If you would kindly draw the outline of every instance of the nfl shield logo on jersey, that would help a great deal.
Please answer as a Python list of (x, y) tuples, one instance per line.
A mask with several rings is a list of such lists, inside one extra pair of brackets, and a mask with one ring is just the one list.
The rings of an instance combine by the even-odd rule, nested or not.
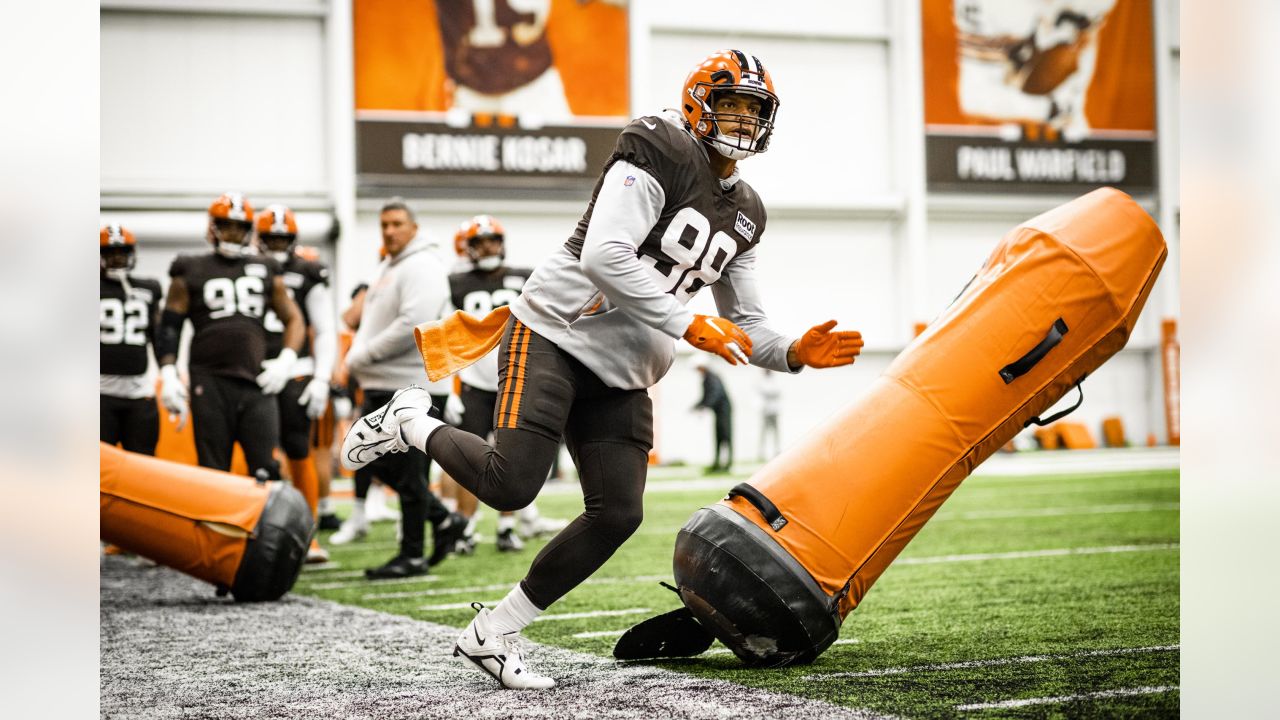
[(740, 211), (738, 211), (735, 223), (735, 231), (748, 241), (752, 241), (756, 228), (755, 223), (750, 220)]

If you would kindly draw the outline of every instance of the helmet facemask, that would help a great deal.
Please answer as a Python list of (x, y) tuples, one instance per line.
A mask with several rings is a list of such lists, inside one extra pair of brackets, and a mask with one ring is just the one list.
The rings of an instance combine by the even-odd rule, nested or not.
[[(698, 84), (694, 91), (695, 95), (702, 94), (703, 113), (695, 133), (722, 155), (733, 160), (742, 160), (767, 149), (773, 127), (773, 122), (777, 106), (776, 99), (769, 94), (754, 91), (742, 86), (719, 88)], [(759, 104), (759, 112), (754, 114), (742, 108), (743, 112), (718, 111), (719, 102), (727, 96), (732, 96), (736, 99), (748, 98)], [(737, 126), (732, 132), (726, 133), (722, 124), (727, 121)], [(750, 136), (740, 134), (745, 129)]]
[(253, 227), (251, 222), (226, 218), (215, 217), (212, 222), (211, 231), (211, 236), (216, 252), (222, 256), (234, 259), (244, 257), (252, 253), (251, 239)]
[[(505, 248), (504, 235), (490, 233), (475, 235), (467, 240), (467, 255), (475, 268), (481, 271), (488, 272), (494, 271), (501, 267), (505, 258)], [(485, 252), (486, 249), (491, 249), (496, 247), (496, 252)]]
[(100, 269), (107, 277), (117, 280), (123, 279), (136, 266), (136, 249), (131, 245), (107, 245), (100, 248)]
[(284, 264), (295, 251), (297, 238), (296, 234), (282, 233), (259, 233), (259, 242), (262, 249), (269, 256)]

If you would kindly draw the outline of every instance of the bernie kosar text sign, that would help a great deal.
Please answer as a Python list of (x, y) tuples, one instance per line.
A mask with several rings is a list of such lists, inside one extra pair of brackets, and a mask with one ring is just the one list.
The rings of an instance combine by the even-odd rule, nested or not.
[(627, 3), (622, 0), (587, 2), (571, 0), (355, 0), (352, 4), (358, 183), (365, 194), (426, 187), (557, 190), (578, 192), (590, 189), (608, 157), (620, 128), (629, 120), (629, 59)]
[(440, 119), (436, 121), (357, 120), (358, 175), (361, 186), (396, 187), (411, 186), (434, 187), (473, 187), (590, 189), (608, 159), (622, 124), (553, 126), (530, 129), (495, 124), (455, 127)]

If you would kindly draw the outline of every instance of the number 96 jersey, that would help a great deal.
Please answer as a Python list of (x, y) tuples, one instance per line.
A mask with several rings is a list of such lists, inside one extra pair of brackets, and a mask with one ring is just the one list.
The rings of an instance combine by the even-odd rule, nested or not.
[(275, 278), (281, 274), (280, 263), (269, 257), (256, 255), (232, 259), (213, 253), (176, 257), (170, 268), (170, 277), (182, 279), (186, 285), (189, 299), (188, 316), (194, 328), (188, 363), (192, 372), (254, 380), (261, 371), (261, 364), (266, 357), (267, 334), (263, 323), (269, 306)]

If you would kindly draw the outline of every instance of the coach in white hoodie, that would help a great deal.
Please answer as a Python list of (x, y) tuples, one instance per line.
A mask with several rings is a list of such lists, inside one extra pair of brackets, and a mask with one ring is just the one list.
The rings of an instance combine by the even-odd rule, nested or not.
[[(418, 322), (441, 317), (449, 303), (448, 270), (424, 237), (419, 237), (415, 216), (405, 202), (394, 199), (383, 206), (380, 215), (382, 239), (387, 253), (378, 277), (368, 290), (359, 326), (346, 360), (349, 371), (365, 392), (361, 413), (368, 413), (388, 402), (396, 389), (422, 381), (424, 373), (421, 357), (416, 347), (413, 329)], [(443, 559), (465, 531), (465, 519), (451, 514), (428, 489), (429, 458), (420, 453), (389, 454), (358, 471), (357, 484), (377, 478), (394, 488), (400, 496), (403, 532), (398, 555), (382, 566), (365, 571), (370, 579), (407, 577), (426, 574), (429, 566)], [(448, 382), (439, 388), (429, 387), (438, 416), (449, 393)], [(427, 520), (433, 524), (433, 553), (429, 560), (424, 557), (424, 525)]]

